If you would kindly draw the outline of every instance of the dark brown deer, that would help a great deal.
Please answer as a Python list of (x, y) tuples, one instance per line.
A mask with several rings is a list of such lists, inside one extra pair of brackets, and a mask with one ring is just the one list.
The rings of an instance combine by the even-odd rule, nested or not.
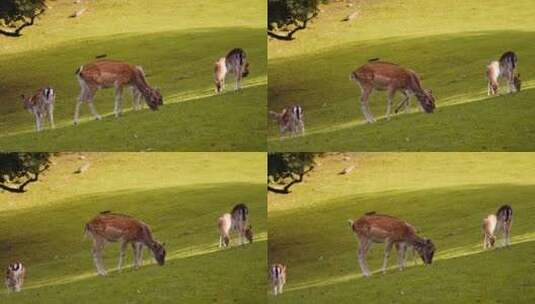
[(98, 274), (104, 276), (107, 274), (102, 263), (102, 255), (104, 246), (110, 242), (120, 242), (120, 254), (118, 266), (119, 271), (121, 271), (126, 249), (128, 244), (132, 245), (134, 252), (134, 265), (136, 269), (142, 265), (143, 256), (142, 252), (143, 246), (148, 247), (152, 252), (155, 259), (159, 265), (164, 265), (165, 261), (166, 252), (163, 244), (153, 239), (150, 227), (146, 224), (130, 216), (108, 212), (103, 212), (85, 225), (85, 233), (93, 239), (92, 255)]
[(95, 95), (98, 90), (104, 88), (115, 88), (115, 102), (114, 113), (116, 117), (122, 114), (122, 93), (125, 86), (133, 87), (134, 97), (134, 109), (139, 108), (139, 95), (143, 96), (147, 104), (151, 110), (157, 110), (159, 106), (163, 105), (163, 98), (158, 89), (154, 89), (147, 83), (143, 69), (139, 66), (135, 66), (122, 61), (104, 59), (102, 60), (97, 60), (82, 66), (75, 72), (80, 85), (81, 91), (75, 110), (74, 121), (74, 125), (78, 124), (80, 107), (83, 102), (87, 102), (93, 115), (98, 120), (102, 119), (96, 110), (93, 101)]
[(370, 272), (366, 263), (366, 255), (372, 243), (385, 243), (384, 258), (382, 272), (385, 274), (389, 256), (393, 246), (397, 246), (399, 269), (402, 270), (405, 266), (405, 253), (408, 246), (412, 246), (420, 256), (425, 264), (431, 264), (435, 250), (435, 246), (430, 239), (424, 238), (418, 236), (414, 227), (408, 223), (404, 221), (391, 216), (377, 214), (371, 211), (355, 221), (349, 220), (350, 227), (359, 240), (358, 261), (364, 276), (366, 277), (370, 276)]
[(435, 99), (430, 90), (425, 90), (422, 88), (419, 76), (413, 71), (402, 67), (396, 64), (379, 61), (372, 61), (360, 67), (351, 73), (350, 79), (358, 83), (361, 89), (362, 93), (360, 101), (361, 103), (361, 109), (368, 123), (373, 123), (375, 120), (369, 109), (368, 98), (374, 89), (382, 91), (387, 90), (387, 107), (386, 116), (389, 121), (394, 95), (399, 90), (405, 97), (396, 111), (397, 112), (403, 107), (407, 108), (410, 104), (410, 97), (415, 94), (425, 112), (432, 113), (435, 108)]

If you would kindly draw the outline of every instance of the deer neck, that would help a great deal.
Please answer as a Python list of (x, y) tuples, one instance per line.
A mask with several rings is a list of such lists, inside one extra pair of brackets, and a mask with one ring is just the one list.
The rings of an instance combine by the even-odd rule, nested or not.
[(140, 91), (143, 96), (147, 98), (150, 94), (152, 90), (152, 89), (147, 83), (145, 78), (141, 72), (142, 71), (136, 70), (135, 73), (134, 82), (134, 86)]

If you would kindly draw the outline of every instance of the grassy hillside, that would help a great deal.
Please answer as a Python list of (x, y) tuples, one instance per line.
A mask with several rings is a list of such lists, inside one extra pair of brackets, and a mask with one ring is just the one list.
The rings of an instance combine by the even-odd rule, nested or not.
[[(77, 155), (66, 155), (53, 159), (56, 163), (41, 181), (29, 187), (29, 192), (20, 195), (0, 193), (0, 265), (4, 266), (15, 259), (21, 259), (27, 267), (27, 279), (22, 293), (7, 295), (4, 287), (0, 292), (0, 303), (147, 303), (151, 302), (172, 303), (236, 303), (257, 302), (265, 299), (266, 240), (267, 236), (265, 197), (265, 155), (256, 153), (231, 154), (143, 153), (139, 154), (117, 153), (86, 154), (87, 160), (80, 160)], [(118, 259), (118, 244), (112, 244), (106, 247), (104, 255), (106, 268), (111, 271), (107, 277), (97, 277), (90, 253), (91, 241), (83, 238), (83, 225), (103, 209), (132, 215), (151, 225), (155, 238), (166, 242), (167, 260), (164, 266), (157, 266), (147, 250), (144, 251), (145, 266), (138, 270), (128, 268), (119, 274), (115, 269)], [(217, 217), (228, 211), (237, 202), (245, 202), (250, 208), (251, 221), (256, 235), (255, 242), (249, 246), (218, 250)], [(88, 160), (92, 165), (85, 174), (76, 175), (72, 172)], [(128, 267), (133, 262), (133, 255), (130, 248), (127, 254)]]
[[(293, 42), (270, 41), (268, 45), (269, 53), (269, 110), (278, 110), (290, 104), (301, 104), (305, 110), (306, 137), (280, 140), (275, 122), (268, 123), (269, 150), (339, 151), (343, 150), (378, 151), (532, 151), (535, 137), (535, 125), (531, 118), (535, 113), (535, 109), (532, 105), (535, 61), (531, 55), (535, 50), (535, 39), (532, 1), (522, 0), (511, 3), (496, 0), (484, 1), (456, 1), (395, 0), (391, 1), (351, 1), (356, 4), (351, 8), (338, 2), (321, 7), (323, 11), (308, 30), (299, 32)], [(366, 124), (360, 109), (360, 90), (357, 84), (349, 80), (349, 73), (371, 58), (379, 58), (411, 68), (421, 75), (424, 87), (432, 89), (437, 101), (437, 110), (433, 115), (419, 112), (414, 97), (412, 111), (395, 116), (390, 122), (384, 119), (386, 108), (386, 93), (374, 91), (370, 98), (371, 111), (379, 121), (372, 125)], [(512, 96), (500, 96), (489, 98), (486, 91), (485, 66), (508, 50), (514, 50), (519, 55), (519, 70), (523, 83), (523, 91)], [(355, 10), (360, 16), (351, 23), (339, 21)], [(398, 94), (395, 101), (402, 100)], [(502, 93), (507, 92), (502, 85)]]
[[(49, 2), (52, 7), (36, 25), (24, 31), (24, 36), (16, 39), (0, 36), (0, 150), (106, 151), (175, 150), (184, 151), (259, 150), (265, 147), (266, 66), (265, 23), (266, 8), (263, 1), (240, 1), (224, 2), (211, 0), (189, 1), (156, 0), (152, 2), (107, 0), (85, 1), (83, 6), (66, 0)], [(112, 116), (114, 94), (112, 89), (98, 92), (95, 99), (96, 110), (106, 115), (103, 121), (94, 121), (86, 104), (81, 109), (82, 124), (76, 127), (72, 126), (75, 103), (80, 89), (74, 74), (76, 68), (105, 53), (108, 58), (121, 59), (143, 66), (150, 84), (161, 89), (165, 104), (157, 113), (146, 109), (140, 112), (131, 112), (131, 93), (125, 92), (123, 104), (127, 112), (118, 120)], [(234, 47), (242, 47), (247, 51), (252, 73), (243, 83), (244, 89), (240, 92), (233, 92), (233, 78), (229, 78), (228, 89), (222, 96), (214, 96), (213, 62)], [(35, 134), (33, 117), (22, 108), (21, 94), (29, 94), (46, 85), (55, 87), (57, 94), (55, 115), (58, 129)], [(66, 17), (82, 6), (88, 9), (81, 17), (73, 19)], [(238, 15), (235, 6), (242, 6)]]
[[(306, 177), (304, 184), (296, 185), (290, 195), (268, 195), (269, 234), (268, 257), (270, 263), (278, 262), (288, 264), (288, 281), (285, 294), (269, 298), (272, 303), (514, 303), (532, 303), (535, 299), (535, 280), (532, 274), (535, 231), (533, 226), (535, 186), (533, 182), (535, 158), (533, 154), (470, 153), (372, 153), (368, 154), (352, 154), (345, 160), (343, 155), (330, 155), (319, 160), (320, 165)], [(415, 266), (409, 258), (409, 268), (402, 272), (398, 272), (395, 250), (390, 257), (390, 268), (385, 276), (376, 272), (369, 278), (362, 278), (356, 256), (358, 242), (348, 226), (347, 219), (355, 219), (370, 211), (393, 215), (406, 220), (416, 227), (421, 235), (432, 239), (437, 249), (432, 265), (424, 267), (420, 259)], [(481, 220), (505, 202), (510, 203), (514, 209), (511, 248), (482, 252)], [(371, 271), (378, 271), (382, 264), (384, 245), (378, 244), (372, 246), (367, 258)], [(354, 164), (356, 168), (350, 175), (336, 175), (344, 168)]]

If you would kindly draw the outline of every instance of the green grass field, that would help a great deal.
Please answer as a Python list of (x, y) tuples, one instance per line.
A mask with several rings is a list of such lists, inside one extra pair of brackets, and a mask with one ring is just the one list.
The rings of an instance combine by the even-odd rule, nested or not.
[[(30, 185), (26, 194), (0, 193), (0, 263), (2, 269), (15, 259), (21, 259), (27, 268), (27, 278), (22, 292), (8, 295), (3, 284), (0, 293), (0, 303), (259, 303), (266, 300), (265, 283), (267, 237), (265, 179), (265, 154), (259, 153), (89, 153), (86, 160), (81, 160), (74, 153), (54, 158), (55, 164), (38, 183)], [(106, 269), (112, 270), (107, 277), (97, 277), (90, 252), (92, 241), (83, 237), (83, 225), (103, 209), (132, 215), (151, 225), (155, 239), (166, 242), (167, 257), (165, 266), (157, 266), (148, 251), (144, 249), (145, 265), (137, 271), (129, 267), (134, 259), (131, 249), (127, 252), (127, 269), (117, 273), (118, 244), (110, 244), (104, 251)], [(218, 249), (217, 217), (230, 210), (236, 202), (244, 202), (250, 207), (250, 221), (255, 232), (255, 241), (250, 245), (222, 250)], [(86, 173), (78, 175), (72, 173), (87, 160), (92, 164)]]
[[(277, 111), (288, 105), (299, 104), (303, 105), (307, 135), (297, 138), (280, 140), (277, 126), (271, 121), (268, 127), (268, 145), (270, 151), (532, 151), (535, 147), (535, 125), (532, 118), (535, 114), (535, 108), (532, 104), (535, 84), (534, 65), (535, 38), (532, 0), (520, 0), (508, 3), (499, 0), (479, 1), (446, 0), (442, 1), (410, 0), (387, 1), (352, 1), (356, 4), (350, 9), (340, 2), (322, 6), (322, 11), (308, 29), (297, 33), (295, 41), (287, 42), (272, 40), (268, 43), (269, 61), (268, 108)], [(389, 121), (384, 120), (386, 108), (386, 93), (374, 91), (370, 98), (371, 111), (379, 121), (373, 125), (366, 124), (360, 109), (360, 90), (357, 84), (349, 80), (350, 72), (367, 62), (371, 57), (397, 63), (415, 70), (421, 75), (424, 87), (432, 89), (437, 101), (437, 111), (432, 115), (419, 112), (414, 97), (411, 112), (398, 114)], [(485, 66), (508, 50), (514, 50), (519, 56), (519, 70), (523, 84), (523, 91), (512, 96), (487, 97)], [(350, 23), (340, 21), (355, 10), (359, 10), (359, 17)], [(506, 92), (504, 84), (500, 92)], [(399, 94), (395, 102), (402, 100)]]
[[(35, 26), (26, 29), (20, 38), (0, 38), (0, 151), (141, 151), (151, 150), (164, 151), (258, 151), (266, 149), (266, 99), (267, 81), (265, 27), (266, 9), (264, 1), (220, 1), (212, 0), (192, 1), (154, 0), (148, 5), (146, 1), (102, 0), (84, 1), (87, 11), (79, 18), (67, 18), (80, 6), (69, 0), (49, 1), (51, 7)], [(109, 58), (120, 59), (143, 66), (150, 84), (161, 89), (165, 104), (157, 113), (146, 109), (140, 112), (131, 112), (131, 93), (125, 90), (123, 105), (126, 114), (117, 119), (112, 115), (114, 101), (113, 88), (96, 93), (95, 102), (98, 111), (105, 116), (103, 121), (94, 121), (86, 104), (81, 109), (82, 124), (73, 127), (74, 106), (80, 89), (74, 73), (76, 68), (105, 53)], [(218, 97), (214, 95), (213, 62), (235, 47), (242, 47), (247, 51), (251, 74), (243, 81), (243, 91), (234, 92), (234, 77), (229, 77), (226, 93)], [(20, 94), (29, 94), (46, 85), (54, 87), (57, 93), (55, 114), (57, 129), (35, 134), (33, 116), (23, 109)]]
[[(306, 177), (304, 183), (294, 186), (291, 195), (269, 194), (268, 200), (269, 241), (268, 256), (270, 263), (282, 263), (288, 265), (288, 278), (285, 294), (270, 297), (270, 303), (531, 303), (535, 301), (534, 253), (535, 249), (535, 230), (533, 225), (535, 188), (535, 159), (533, 154), (475, 153), (365, 153), (349, 155), (350, 160), (344, 160), (344, 155), (331, 154), (319, 159), (317, 168)], [(370, 211), (393, 215), (406, 220), (417, 228), (420, 234), (433, 240), (437, 249), (432, 265), (424, 267), (420, 259), (415, 266), (409, 258), (409, 268), (402, 272), (398, 272), (395, 250), (390, 257), (390, 268), (385, 275), (376, 272), (369, 278), (362, 278), (356, 255), (358, 242), (348, 226), (347, 219), (355, 219)], [(481, 220), (487, 215), (495, 212), (500, 205), (507, 202), (514, 207), (512, 235), (512, 246), (482, 252)], [(372, 271), (378, 271), (382, 264), (384, 245), (376, 244), (371, 247), (367, 260)], [(356, 169), (349, 175), (338, 175), (341, 169), (354, 164)]]

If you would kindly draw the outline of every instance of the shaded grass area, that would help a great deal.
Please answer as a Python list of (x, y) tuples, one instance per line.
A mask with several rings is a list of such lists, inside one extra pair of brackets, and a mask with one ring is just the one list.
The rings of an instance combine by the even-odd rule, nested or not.
[[(161, 179), (170, 178), (173, 170), (165, 167), (169, 154), (153, 154), (152, 160), (138, 160), (122, 167), (124, 171), (130, 169), (130, 174), (117, 177), (112, 174), (105, 187), (114, 184), (117, 190), (99, 191), (53, 199), (41, 206), (37, 201), (33, 208), (27, 205), (32, 201), (18, 203), (26, 205), (18, 209), (8, 209), (0, 213), (0, 225), (2, 229), (0, 261), (3, 265), (16, 258), (21, 258), (29, 273), (22, 293), (6, 295), (4, 291), (0, 294), (3, 303), (32, 303), (44, 301), (52, 303), (60, 303), (76, 301), (106, 303), (119, 302), (123, 303), (170, 302), (182, 301), (190, 303), (231, 303), (251, 300), (255, 302), (265, 300), (266, 224), (265, 188), (254, 175), (250, 177), (250, 182), (237, 182), (233, 177), (227, 182), (209, 182), (210, 177), (200, 175), (191, 177), (193, 183), (180, 185), (181, 180), (174, 186), (157, 185), (159, 181), (150, 179), (152, 174), (134, 174), (132, 168), (137, 167), (139, 171), (150, 170), (151, 164), (158, 163), (167, 174), (160, 175)], [(110, 272), (108, 278), (97, 277), (90, 253), (91, 241), (83, 238), (83, 225), (99, 212), (104, 210), (125, 213), (141, 219), (152, 227), (155, 238), (166, 243), (167, 259), (165, 266), (157, 266), (148, 251), (144, 250), (145, 266), (138, 270), (128, 268), (119, 273), (115, 270), (118, 259), (118, 244), (112, 244), (105, 248), (104, 263)], [(246, 202), (250, 209), (251, 221), (256, 234), (256, 241), (252, 245), (221, 250), (216, 249), (218, 238), (216, 221), (221, 214), (229, 211), (236, 202)], [(113, 172), (117, 156), (89, 156), (95, 160), (105, 161), (106, 165), (95, 164), (94, 171), (109, 169)], [(76, 191), (86, 181), (72, 180), (66, 184), (68, 192)], [(182, 162), (179, 154), (175, 154), (175, 160), (183, 167), (195, 168), (198, 164), (184, 161), (192, 156), (186, 156)], [(220, 156), (213, 154), (205, 169), (216, 170), (211, 163)], [(40, 193), (54, 193), (56, 187), (53, 183), (45, 186), (50, 188)], [(146, 176), (145, 187), (136, 186), (137, 179)], [(126, 264), (130, 266), (134, 257), (129, 247)], [(244, 153), (243, 157), (235, 156), (234, 161), (253, 160)], [(66, 165), (62, 157), (56, 162)], [(194, 181), (204, 177), (205, 183)], [(237, 170), (237, 176), (247, 172)], [(63, 172), (59, 177), (68, 178)], [(205, 157), (197, 157), (199, 163)]]
[[(328, 301), (351, 303), (357, 301), (376, 303), (450, 303), (455, 301), (494, 303), (530, 302), (534, 300), (535, 281), (530, 274), (533, 264), (532, 256), (535, 234), (531, 223), (535, 215), (533, 200), (535, 188), (530, 182), (523, 183), (533, 172), (528, 167), (533, 162), (524, 156), (491, 155), (478, 153), (453, 154), (417, 153), (416, 155), (402, 154), (367, 154), (356, 156), (349, 162), (357, 166), (357, 172), (345, 177), (329, 177), (348, 162), (339, 160), (332, 156), (322, 159), (317, 171), (312, 173), (305, 184), (286, 197), (269, 195), (269, 261), (288, 264), (288, 282), (285, 295), (269, 298), (272, 303), (293, 303), (304, 300), (308, 303), (324, 303)], [(432, 239), (437, 248), (434, 263), (425, 268), (420, 260), (416, 266), (409, 258), (409, 268), (402, 272), (397, 272), (395, 251), (390, 257), (390, 268), (386, 275), (376, 273), (369, 279), (362, 278), (356, 257), (358, 243), (347, 224), (347, 218), (357, 218), (370, 211), (397, 216), (413, 224), (421, 235)], [(505, 202), (512, 204), (515, 211), (513, 229), (513, 244), (511, 248), (482, 252), (481, 219)], [(373, 245), (367, 259), (371, 270), (378, 271), (382, 264), (384, 244)], [(498, 172), (504, 178), (493, 180)], [(517, 166), (523, 165), (526, 169), (518, 171)]]
[[(335, 20), (336, 16), (343, 14), (338, 6), (325, 6), (325, 13), (319, 17), (315, 25), (294, 42), (285, 44), (274, 42), (269, 43), (269, 108), (274, 111), (295, 103), (304, 106), (307, 136), (279, 141), (276, 122), (269, 122), (269, 150), (337, 151), (341, 150), (390, 151), (406, 150), (415, 151), (482, 151), (514, 151), (533, 150), (529, 143), (535, 129), (529, 117), (535, 113), (531, 103), (535, 76), (530, 68), (535, 62), (530, 54), (535, 50), (534, 37), (527, 20), (513, 23), (508, 17), (492, 26), (480, 18), (480, 12), (475, 8), (483, 4), (474, 2), (453, 5), (446, 16), (437, 20), (441, 5), (412, 0), (402, 3), (398, 1), (360, 4), (358, 9), (363, 17), (350, 25)], [(417, 111), (417, 101), (413, 98), (412, 114), (402, 113), (389, 122), (383, 119), (386, 109), (386, 93), (374, 91), (370, 98), (371, 111), (380, 122), (367, 126), (360, 109), (360, 90), (356, 83), (349, 80), (349, 73), (372, 58), (379, 58), (411, 68), (422, 76), (424, 87), (432, 89), (437, 99), (437, 113), (429, 115)], [(525, 91), (512, 96), (486, 97), (485, 66), (508, 50), (514, 50), (520, 58), (519, 67)], [(504, 5), (485, 6), (485, 14), (491, 16)], [(450, 26), (441, 27), (428, 25), (433, 20), (441, 23), (448, 19)], [(460, 104), (473, 104), (475, 100), (484, 102), (465, 107), (451, 107)], [(524, 15), (526, 7), (512, 14)], [(526, 6), (526, 1), (519, 1), (515, 5)], [(470, 11), (474, 18), (465, 18)], [(492, 102), (491, 108), (487, 107), (488, 101)], [(502, 84), (502, 94), (506, 91)], [(398, 94), (396, 101), (402, 100)], [(411, 12), (407, 19), (407, 11)]]
[[(79, 150), (105, 151), (110, 150), (133, 151), (148, 149), (184, 151), (259, 150), (265, 147), (266, 51), (264, 30), (254, 18), (260, 19), (262, 9), (253, 14), (248, 24), (241, 20), (229, 21), (226, 15), (233, 8), (228, 4), (217, 4), (212, 1), (202, 1), (197, 4), (196, 14), (182, 15), (194, 8), (194, 4), (184, 2), (182, 10), (172, 8), (178, 4), (162, 0), (151, 3), (152, 14), (172, 15), (177, 19), (193, 20), (189, 26), (182, 21), (166, 24), (157, 19), (149, 28), (139, 28), (139, 19), (147, 14), (147, 10), (132, 11), (130, 16), (114, 17), (109, 13), (130, 10), (143, 1), (136, 1), (125, 8), (126, 3), (93, 3), (88, 16), (77, 21), (77, 26), (66, 26), (60, 30), (50, 19), (54, 14), (46, 15), (41, 25), (16, 41), (5, 41), (18, 52), (13, 52), (6, 46), (0, 63), (0, 99), (2, 120), (0, 124), (0, 150)], [(113, 126), (107, 124), (105, 133), (100, 122), (90, 122), (86, 128), (73, 128), (72, 123), (79, 86), (74, 74), (75, 70), (99, 55), (105, 55), (109, 58), (124, 60), (142, 66), (147, 74), (149, 83), (162, 91), (165, 106), (153, 114), (147, 109), (134, 118)], [(251, 75), (243, 81), (244, 91), (232, 92), (233, 86), (222, 96), (214, 96), (213, 63), (235, 46), (246, 49), (251, 67)], [(53, 135), (21, 134), (34, 132), (33, 116), (23, 110), (20, 94), (29, 94), (46, 85), (54, 87), (57, 93), (55, 115), (59, 129), (47, 132)], [(113, 89), (98, 91), (94, 103), (101, 114), (112, 114), (114, 99)], [(50, 41), (44, 42), (37, 32), (43, 28), (55, 28), (58, 32), (49, 35)], [(131, 94), (126, 90), (122, 107), (131, 109)], [(81, 112), (82, 121), (93, 121), (85, 104)], [(207, 22), (202, 28), (198, 22), (208, 16), (215, 20), (220, 19), (221, 23)], [(97, 21), (101, 23), (80, 35), (80, 27), (88, 27)], [(118, 24), (122, 25), (103, 32), (102, 23), (112, 27)], [(59, 9), (65, 11), (68, 4), (60, 0)], [(177, 103), (192, 104), (179, 107), (168, 106)], [(136, 134), (129, 134), (132, 129), (144, 130)], [(160, 138), (156, 144), (149, 141), (154, 137)], [(260, 6), (257, 2), (248, 7)], [(232, 76), (228, 83), (234, 84)], [(133, 114), (126, 112), (125, 118)]]

